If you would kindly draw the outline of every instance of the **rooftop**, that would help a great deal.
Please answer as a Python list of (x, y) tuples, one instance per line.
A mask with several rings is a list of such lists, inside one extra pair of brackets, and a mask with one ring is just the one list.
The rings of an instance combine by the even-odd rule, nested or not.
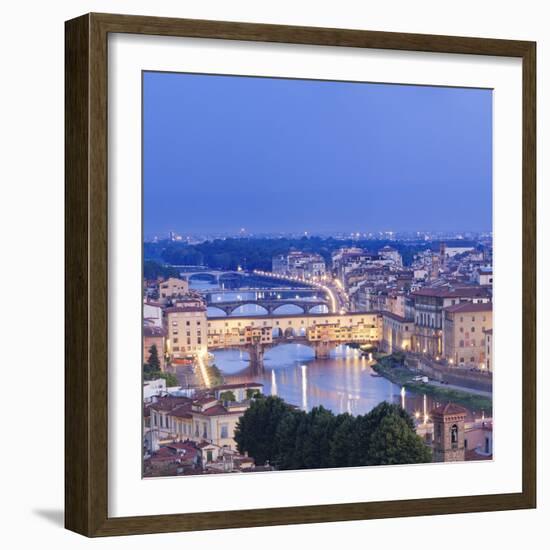
[(458, 288), (442, 287), (423, 287), (412, 293), (411, 296), (417, 296), (440, 297), (444, 298), (477, 297), (490, 297), (491, 295), (489, 287), (476, 285), (474, 286), (470, 286)]
[(492, 311), (493, 305), (492, 303), (483, 303), (463, 302), (465, 303), (456, 304), (445, 308), (445, 311), (453, 313), (466, 312), (485, 312)]
[(176, 306), (174, 307), (170, 307), (166, 308), (165, 312), (168, 314), (173, 313), (178, 313), (201, 312), (206, 312), (206, 307), (204, 306)]
[(436, 414), (441, 415), (448, 415), (467, 414), (467, 410), (463, 407), (449, 402), (447, 404), (434, 408), (431, 412), (432, 415)]

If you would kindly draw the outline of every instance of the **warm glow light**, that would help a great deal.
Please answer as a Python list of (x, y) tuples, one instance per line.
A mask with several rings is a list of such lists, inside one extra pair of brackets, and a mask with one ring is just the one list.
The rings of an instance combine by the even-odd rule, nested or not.
[(206, 365), (204, 361), (204, 358), (207, 354), (207, 352), (202, 352), (198, 354), (197, 353), (197, 358), (200, 371), (201, 371), (201, 375), (206, 386), (209, 387), (211, 386), (211, 382), (209, 376)]

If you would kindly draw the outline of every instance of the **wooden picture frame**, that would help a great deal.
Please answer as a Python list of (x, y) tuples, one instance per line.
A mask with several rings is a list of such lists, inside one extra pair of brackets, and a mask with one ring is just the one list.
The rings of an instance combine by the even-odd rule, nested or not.
[[(65, 525), (69, 529), (87, 536), (102, 536), (292, 524), (532, 508), (536, 506), (536, 133), (536, 47), (535, 42), (382, 32), (104, 14), (87, 14), (65, 23), (66, 131), (65, 192), (66, 278), (65, 447)], [(377, 502), (355, 502), (343, 504), (114, 518), (108, 516), (108, 488), (107, 331), (109, 322), (107, 304), (108, 281), (107, 150), (107, 38), (109, 33), (118, 33), (268, 42), (513, 57), (522, 59), (523, 72), (523, 358), (522, 373), (523, 449), (523, 489), (519, 493)]]

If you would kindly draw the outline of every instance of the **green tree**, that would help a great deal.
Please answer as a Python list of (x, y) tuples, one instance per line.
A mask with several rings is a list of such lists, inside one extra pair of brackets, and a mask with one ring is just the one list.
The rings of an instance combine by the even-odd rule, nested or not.
[(234, 402), (236, 401), (236, 397), (233, 391), (229, 390), (222, 392), (219, 397), (220, 400), (224, 402)]
[(257, 389), (252, 388), (248, 388), (247, 390), (246, 388), (246, 399), (250, 400), (261, 395), (261, 392)]
[(210, 381), (213, 386), (217, 386), (223, 384), (224, 378), (222, 373), (220, 369), (214, 364), (206, 367)]
[(355, 436), (353, 440), (350, 465), (355, 466), (385, 464), (407, 464), (430, 461), (425, 459), (430, 453), (421, 438), (416, 435), (414, 422), (408, 413), (398, 405), (382, 402), (365, 415), (356, 417)]
[(163, 378), (166, 382), (167, 387), (171, 387), (178, 386), (180, 385), (178, 380), (174, 374), (167, 372), (160, 372), (159, 370), (158, 375), (159, 378)]
[(354, 417), (348, 414), (335, 415), (324, 407), (316, 407), (307, 413), (292, 408), (279, 398), (261, 396), (253, 401), (250, 407), (240, 419), (235, 432), (235, 438), (240, 452), (248, 452), (258, 465), (270, 461), (281, 470), (389, 464), (409, 464), (431, 461), (431, 451), (417, 434), (411, 417), (401, 407), (384, 402), (365, 415)]
[(351, 465), (351, 460), (355, 434), (355, 418), (345, 413), (337, 416), (337, 425), (334, 431), (330, 442), (329, 457), (329, 461), (330, 467), (346, 467)]
[(332, 412), (321, 406), (315, 407), (307, 414), (305, 423), (302, 423), (301, 452), (303, 462), (302, 467), (308, 469), (329, 467), (330, 443), (334, 430), (336, 426), (335, 417)]
[(240, 453), (248, 452), (250, 456), (254, 458), (256, 464), (263, 464), (268, 460), (272, 462), (277, 455), (276, 431), (284, 415), (293, 409), (281, 399), (274, 396), (256, 398), (237, 423), (234, 437)]
[(177, 269), (170, 266), (165, 266), (155, 261), (149, 260), (145, 260), (143, 266), (143, 276), (145, 280), (155, 280), (161, 277), (166, 279), (170, 277), (180, 277), (179, 272)]
[(291, 410), (283, 415), (277, 427), (275, 439), (275, 446), (276, 450), (273, 459), (274, 465), (281, 470), (298, 469), (303, 465), (297, 453), (298, 445), (298, 439), (297, 430), (299, 425), (307, 414), (302, 411)]
[(367, 465), (380, 465), (426, 463), (431, 461), (431, 450), (425, 445), (423, 441), (410, 427), (407, 421), (401, 416), (394, 414), (390, 414), (383, 418), (370, 436)]
[(161, 370), (160, 366), (160, 362), (158, 352), (157, 346), (154, 343), (149, 349), (149, 357), (147, 361), (147, 362), (149, 366), (152, 371), (159, 371)]

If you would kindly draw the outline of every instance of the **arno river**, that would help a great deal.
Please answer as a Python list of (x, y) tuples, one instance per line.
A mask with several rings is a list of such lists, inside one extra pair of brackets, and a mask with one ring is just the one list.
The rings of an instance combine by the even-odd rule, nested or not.
[[(299, 344), (284, 344), (266, 351), (264, 358), (264, 373), (253, 375), (248, 367), (248, 356), (246, 352), (237, 350), (213, 350), (214, 362), (223, 373), (227, 383), (250, 381), (260, 382), (264, 385), (263, 392), (267, 395), (277, 395), (287, 402), (307, 410), (320, 405), (337, 413), (364, 414), (383, 401), (402, 404), (401, 388), (375, 373), (369, 365), (366, 357), (362, 357), (357, 350), (342, 346), (338, 347), (329, 359), (316, 359), (313, 350), (307, 346)], [(191, 286), (198, 290), (212, 290), (214, 301), (231, 301), (250, 298), (254, 295), (244, 290), (234, 290), (216, 296), (217, 285), (200, 280), (193, 280)], [(407, 392), (404, 398), (406, 410), (413, 415), (423, 413), (424, 397)], [(243, 305), (234, 315), (262, 315), (266, 312), (257, 305)], [(277, 310), (279, 314), (301, 312), (296, 306), (284, 305)], [(218, 316), (225, 315), (219, 309), (209, 308), (208, 316)], [(429, 397), (425, 400), (428, 413), (435, 404)], [(319, 313), (327, 310), (319, 309)]]

